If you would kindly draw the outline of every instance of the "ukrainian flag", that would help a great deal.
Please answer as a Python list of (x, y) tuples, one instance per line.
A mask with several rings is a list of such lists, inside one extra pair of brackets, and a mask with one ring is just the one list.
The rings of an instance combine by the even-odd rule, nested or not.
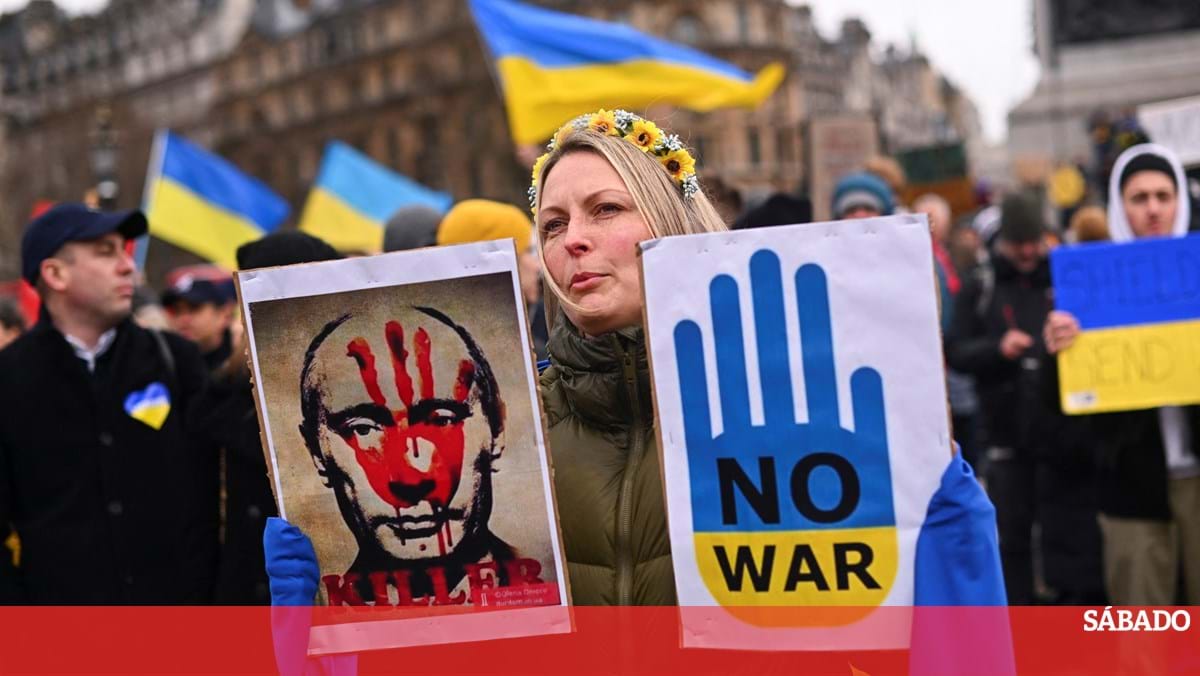
[(342, 251), (376, 252), (381, 249), (384, 225), (389, 217), (402, 207), (420, 203), (444, 213), (453, 200), (449, 194), (432, 190), (388, 169), (344, 143), (334, 141), (327, 145), (317, 181), (309, 193), (300, 221), (300, 229), (320, 238)]
[(230, 162), (193, 144), (177, 134), (166, 131), (157, 135), (147, 182), (144, 210), (148, 218), (150, 234), (230, 269), (236, 269), (235, 251), (240, 245), (258, 239), (277, 228), (287, 217), (290, 210), (287, 202), (256, 179), (243, 173)]
[(775, 62), (753, 76), (728, 63), (683, 46), (649, 36), (624, 25), (599, 21), (538, 8), (507, 0), (469, 0), (480, 33), (495, 61), (502, 82), (512, 136), (518, 144), (535, 144), (548, 139), (567, 119), (600, 108), (640, 108), (664, 102), (699, 111), (732, 106), (756, 107), (775, 90), (784, 77), (784, 66)]

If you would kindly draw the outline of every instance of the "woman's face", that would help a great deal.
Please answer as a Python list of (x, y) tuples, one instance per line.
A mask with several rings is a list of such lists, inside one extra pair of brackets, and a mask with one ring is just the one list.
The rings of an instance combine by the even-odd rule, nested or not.
[(571, 302), (582, 308), (583, 313), (567, 305), (563, 306), (565, 314), (582, 333), (593, 336), (641, 323), (642, 301), (636, 244), (650, 238), (650, 232), (623, 181), (606, 159), (594, 152), (580, 151), (564, 155), (545, 177), (537, 220), (548, 273)]

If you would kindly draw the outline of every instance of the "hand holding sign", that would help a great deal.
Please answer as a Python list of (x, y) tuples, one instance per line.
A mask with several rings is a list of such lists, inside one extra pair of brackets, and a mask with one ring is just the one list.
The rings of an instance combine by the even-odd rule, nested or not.
[(764, 425), (751, 425), (740, 307), (736, 280), (721, 274), (711, 281), (710, 293), (723, 431), (713, 437), (701, 330), (695, 322), (684, 320), (675, 325), (674, 339), (691, 476), (693, 516), (698, 560), (708, 588), (723, 606), (773, 605), (859, 606), (844, 621), (864, 615), (885, 598), (896, 573), (897, 552), (882, 380), (874, 368), (860, 367), (850, 377), (854, 430), (840, 422), (828, 292), (824, 270), (815, 264), (803, 265), (795, 275), (808, 423), (796, 423), (780, 263), (773, 251), (760, 250), (751, 257), (750, 268)]

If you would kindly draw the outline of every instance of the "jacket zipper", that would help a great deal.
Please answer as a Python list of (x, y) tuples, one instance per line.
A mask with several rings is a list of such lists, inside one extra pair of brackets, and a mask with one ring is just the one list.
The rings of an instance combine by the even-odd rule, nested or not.
[(628, 396), (633, 412), (633, 430), (619, 497), (618, 510), (618, 530), (616, 543), (617, 565), (616, 577), (617, 595), (617, 605), (626, 606), (633, 604), (633, 584), (632, 519), (633, 485), (639, 463), (643, 454), (644, 434), (635, 360), (620, 344), (620, 339), (613, 335), (613, 340), (617, 350), (622, 356), (624, 378)]

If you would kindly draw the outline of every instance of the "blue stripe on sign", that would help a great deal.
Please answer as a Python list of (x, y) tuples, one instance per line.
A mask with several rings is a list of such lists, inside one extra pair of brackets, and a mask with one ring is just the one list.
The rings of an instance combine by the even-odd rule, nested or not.
[(1158, 238), (1124, 243), (1088, 244), (1056, 248), (1051, 255), (1051, 269), (1054, 283), (1056, 307), (1076, 315), (1083, 330), (1200, 319), (1200, 237)]

